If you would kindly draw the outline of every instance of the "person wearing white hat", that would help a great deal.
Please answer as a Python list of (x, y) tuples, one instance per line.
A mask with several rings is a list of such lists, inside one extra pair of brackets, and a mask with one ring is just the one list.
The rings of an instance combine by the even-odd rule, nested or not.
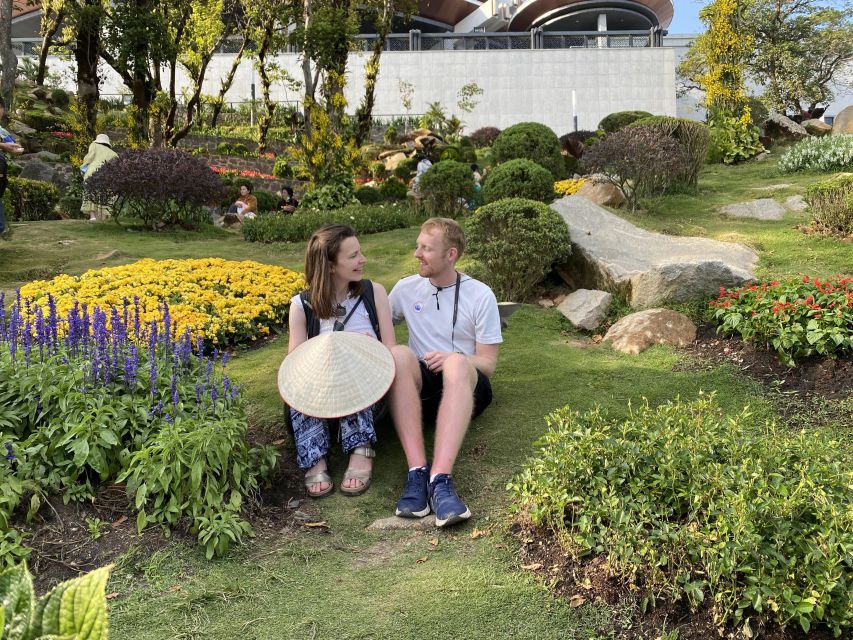
[[(453, 525), (469, 518), (472, 513), (456, 493), (452, 471), (470, 421), (485, 410), (493, 398), (489, 377), (495, 372), (499, 344), (502, 340), (499, 314), (495, 295), (487, 285), (456, 270), (456, 263), (464, 251), (465, 241), (463, 231), (455, 220), (434, 217), (422, 225), (414, 254), (419, 262), (419, 273), (399, 281), (390, 294), (393, 320), (407, 322), (410, 346), (397, 346), (392, 351), (396, 367), (395, 379), (389, 394), (389, 404), (397, 432), (406, 456), (409, 470), (404, 492), (397, 504), (396, 515), (403, 517), (425, 517), (433, 510), (438, 527)], [(436, 415), (433, 460), (430, 464), (426, 456), (423, 432), (423, 415)]]
[[(118, 157), (113, 149), (108, 135), (102, 133), (97, 136), (89, 146), (80, 168), (84, 182), (107, 162)], [(81, 211), (89, 216), (89, 221), (102, 220), (110, 215), (110, 207), (97, 204), (85, 198), (81, 206)]]
[[(289, 316), (289, 338), (288, 353), (292, 354), (314, 336), (336, 331), (361, 333), (379, 340), (390, 350), (396, 344), (387, 293), (381, 285), (362, 278), (366, 261), (354, 230), (346, 225), (330, 225), (317, 230), (309, 240), (306, 252), (305, 271), (308, 289), (292, 298)], [(335, 489), (327, 469), (327, 457), (331, 446), (328, 419), (308, 415), (291, 406), (290, 410), (299, 467), (305, 470), (305, 484), (309, 497), (323, 497)], [(350, 455), (348, 467), (340, 487), (342, 493), (352, 496), (364, 493), (370, 485), (376, 435), (372, 405), (340, 418), (340, 436), (343, 453)], [(338, 415), (327, 406), (327, 411), (311, 411), (328, 417)], [(326, 394), (325, 402), (336, 403), (335, 394)], [(353, 379), (351, 383), (354, 388), (359, 381)]]

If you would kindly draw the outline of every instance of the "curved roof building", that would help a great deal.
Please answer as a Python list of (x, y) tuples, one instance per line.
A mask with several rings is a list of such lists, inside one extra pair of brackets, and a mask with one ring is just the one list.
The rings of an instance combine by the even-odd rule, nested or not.
[(417, 14), (414, 19), (415, 25), (427, 31), (448, 31), (465, 32), (478, 30), (519, 32), (539, 27), (551, 31), (643, 31), (653, 29), (665, 30), (672, 20), (674, 9), (672, 0), (484, 0), (419, 0)]

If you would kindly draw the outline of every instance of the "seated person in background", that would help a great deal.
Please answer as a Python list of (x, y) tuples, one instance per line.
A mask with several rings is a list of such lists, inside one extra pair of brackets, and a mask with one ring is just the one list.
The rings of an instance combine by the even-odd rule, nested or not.
[(278, 194), (280, 198), (276, 206), (277, 210), (287, 213), (293, 213), (300, 203), (298, 201), (294, 196), (292, 187), (284, 186), (279, 190)]
[(234, 224), (238, 222), (242, 222), (245, 219), (251, 219), (256, 217), (258, 208), (257, 198), (251, 194), (253, 188), (251, 184), (242, 184), (240, 187), (240, 194), (238, 198), (229, 208), (225, 216), (224, 221), (226, 225)]

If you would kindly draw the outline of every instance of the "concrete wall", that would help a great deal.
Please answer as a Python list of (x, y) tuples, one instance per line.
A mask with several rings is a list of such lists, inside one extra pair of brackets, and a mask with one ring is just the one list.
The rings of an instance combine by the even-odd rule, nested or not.
[[(407, 115), (400, 99), (399, 84), (401, 79), (414, 85), (411, 115), (417, 115), (426, 111), (430, 102), (440, 102), (449, 114), (456, 114), (463, 120), (469, 132), (483, 126), (505, 127), (521, 121), (535, 121), (545, 124), (561, 134), (572, 130), (572, 91), (575, 91), (579, 129), (595, 129), (602, 118), (615, 111), (639, 109), (658, 114), (676, 115), (675, 50), (664, 48), (635, 48), (631, 49), (577, 49), (555, 50), (388, 52), (382, 58), (374, 116), (381, 117)], [(250, 64), (244, 61), (238, 71), (227, 101), (242, 102), (251, 99), (251, 84), (256, 82), (256, 96), (260, 96), (259, 82)], [(361, 96), (367, 54), (351, 54), (347, 96), (352, 112)], [(233, 61), (233, 54), (216, 55), (208, 70), (204, 93), (214, 94)], [(484, 92), (476, 109), (470, 114), (461, 113), (456, 105), (458, 89), (475, 81)], [(279, 56), (278, 63), (297, 80), (302, 78), (298, 57), (292, 54)], [(280, 82), (273, 87), (272, 98), (278, 101), (299, 101), (299, 93)], [(108, 75), (101, 89), (103, 95), (128, 93), (115, 75)], [(56, 73), (69, 64), (52, 58), (49, 68)], [(180, 74), (179, 85), (186, 81)]]

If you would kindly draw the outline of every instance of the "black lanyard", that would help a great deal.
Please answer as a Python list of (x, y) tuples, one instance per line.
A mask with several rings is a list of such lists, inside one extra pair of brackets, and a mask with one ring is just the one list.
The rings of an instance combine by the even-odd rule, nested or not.
[(353, 307), (342, 321), (340, 321), (340, 329), (334, 328), (332, 330), (339, 330), (344, 331), (346, 324), (349, 320), (359, 305), (362, 301), (362, 296), (359, 297)]
[[(452, 329), (451, 344), (452, 348), (455, 348), (455, 326), (457, 322), (458, 313), (459, 295), (461, 280), (461, 273), (457, 272), (455, 285), (454, 304), (452, 320)], [(438, 297), (438, 293), (447, 287), (440, 287), (433, 285), (436, 290), (434, 294), (436, 301), (437, 310), (441, 311)]]

